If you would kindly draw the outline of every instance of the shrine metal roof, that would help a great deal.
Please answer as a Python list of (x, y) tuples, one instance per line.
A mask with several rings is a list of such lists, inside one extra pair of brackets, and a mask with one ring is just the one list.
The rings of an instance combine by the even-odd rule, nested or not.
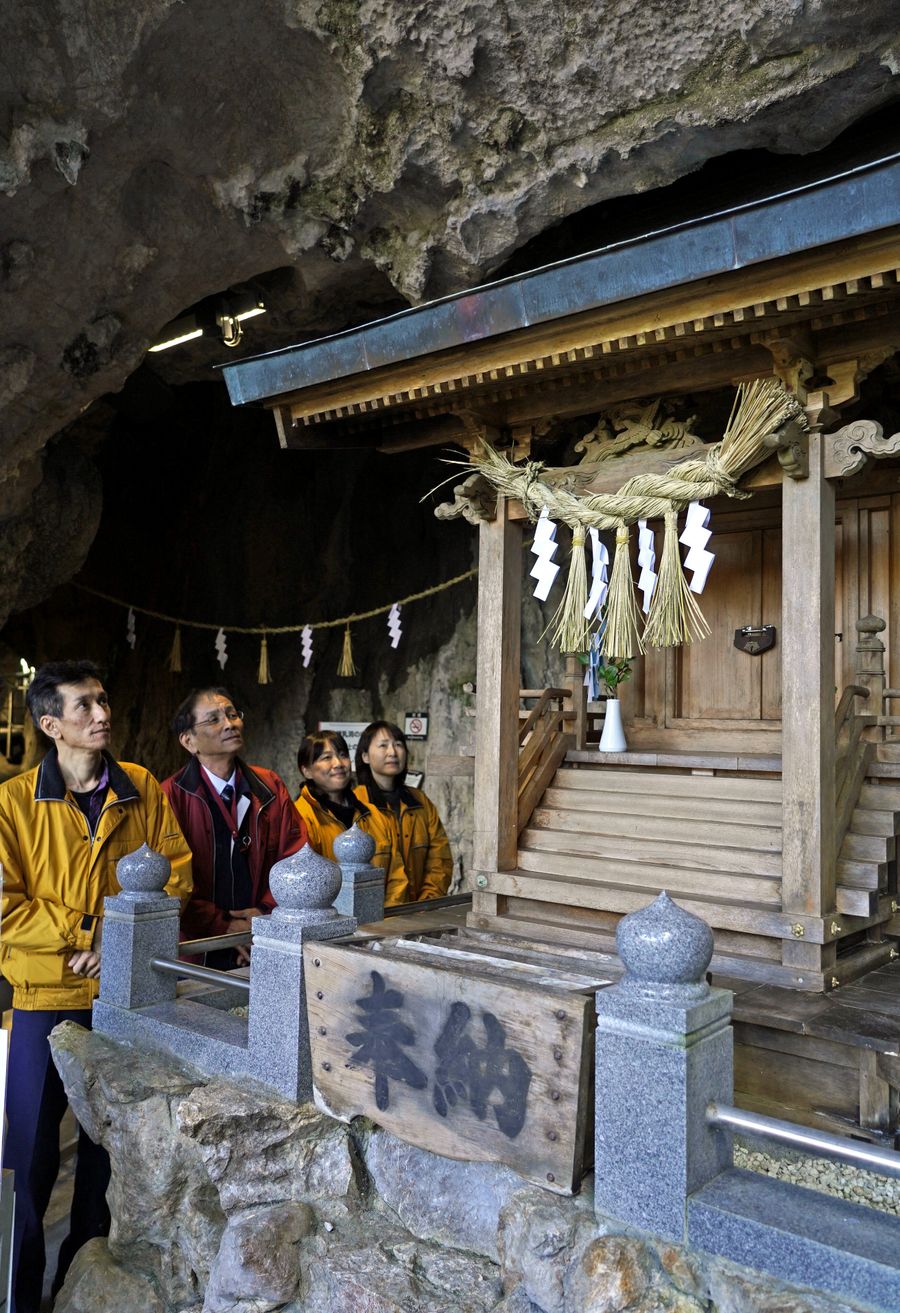
[(709, 277), (871, 233), (900, 223), (900, 153), (896, 153), (799, 187), (607, 246), (601, 249), (418, 306), (333, 335), (221, 365), (232, 404), (241, 406), (490, 338)]

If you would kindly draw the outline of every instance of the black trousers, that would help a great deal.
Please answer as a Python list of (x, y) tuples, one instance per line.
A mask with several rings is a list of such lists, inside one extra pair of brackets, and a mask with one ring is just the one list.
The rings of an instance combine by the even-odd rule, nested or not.
[[(14, 1172), (15, 1208), (11, 1313), (39, 1313), (46, 1261), (43, 1220), (59, 1170), (59, 1128), (68, 1103), (64, 1088), (53, 1063), (48, 1042), (50, 1031), (61, 1021), (70, 1020), (90, 1029), (91, 1011), (14, 1011), (10, 1047), (6, 1106), (8, 1124), (2, 1165)], [(74, 1254), (88, 1239), (109, 1234), (110, 1216), (105, 1197), (110, 1177), (109, 1155), (80, 1129), (69, 1234), (60, 1249), (58, 1267), (53, 1286), (54, 1293), (61, 1287)]]

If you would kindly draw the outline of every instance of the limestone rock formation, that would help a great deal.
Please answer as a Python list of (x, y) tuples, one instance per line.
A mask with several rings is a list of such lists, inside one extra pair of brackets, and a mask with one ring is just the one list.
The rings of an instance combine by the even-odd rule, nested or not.
[[(266, 329), (254, 332), (257, 349), (364, 318), (374, 310), (461, 288), (481, 279), (534, 234), (599, 199), (655, 188), (725, 151), (764, 146), (777, 151), (811, 150), (896, 93), (900, 55), (892, 0), (862, 0), (850, 20), (838, 0), (807, 5), (759, 0), (702, 0), (675, 8), (665, 0), (516, 0), (492, 7), (473, 0), (438, 0), (425, 7), (410, 0), (256, 0), (251, 9), (235, 0), (139, 0), (125, 7), (88, 0), (23, 0), (5, 13), (0, 138), (0, 421), (4, 436), (0, 514), (20, 522), (36, 503), (36, 453), (95, 399), (121, 387), (163, 325), (196, 300), (251, 279), (275, 279)], [(27, 561), (6, 572), (0, 612), (27, 606), (41, 580), (19, 587)], [(174, 366), (197, 378), (224, 351), (201, 341)], [(77, 569), (82, 544), (60, 538), (51, 544), (61, 568)]]
[(65, 1022), (53, 1032), (52, 1049), (77, 1117), (110, 1151), (112, 1230), (108, 1240), (93, 1240), (79, 1253), (55, 1304), (56, 1313), (273, 1313), (643, 1313), (858, 1313), (851, 1304), (791, 1288), (722, 1262), (702, 1259), (673, 1245), (625, 1236), (595, 1220), (589, 1188), (570, 1200), (527, 1185), (503, 1167), (455, 1163), (407, 1146), (365, 1122), (346, 1128), (308, 1106), (296, 1106), (251, 1085), (210, 1078), (170, 1059), (124, 1046)]

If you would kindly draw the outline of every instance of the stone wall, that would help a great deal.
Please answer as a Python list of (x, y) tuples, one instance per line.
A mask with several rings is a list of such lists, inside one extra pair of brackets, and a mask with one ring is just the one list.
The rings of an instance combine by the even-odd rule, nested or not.
[(77, 1117), (110, 1150), (112, 1229), (108, 1240), (92, 1240), (75, 1259), (55, 1313), (255, 1313), (686, 1313), (859, 1313), (859, 1306), (782, 1285), (737, 1267), (646, 1238), (624, 1235), (594, 1219), (588, 1181), (581, 1195), (568, 1200), (525, 1184), (508, 1169), (443, 1160), (357, 1120), (349, 1129), (305, 1105), (288, 1104), (255, 1087), (211, 1079), (173, 1061), (121, 1046), (67, 1023), (54, 1032), (53, 1051)]

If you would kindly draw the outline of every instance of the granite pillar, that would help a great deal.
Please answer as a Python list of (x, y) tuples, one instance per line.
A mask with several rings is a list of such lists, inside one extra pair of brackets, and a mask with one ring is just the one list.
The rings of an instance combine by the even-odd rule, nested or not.
[(334, 840), (334, 856), (341, 869), (342, 885), (334, 904), (339, 914), (354, 917), (359, 924), (369, 924), (382, 920), (384, 912), (385, 871), (370, 864), (375, 851), (375, 843), (371, 836), (360, 829), (355, 824)]
[(170, 874), (170, 861), (145, 845), (119, 860), (115, 869), (122, 892), (105, 898), (99, 999), (101, 1003), (124, 1009), (131, 1009), (174, 1000), (176, 993), (176, 977), (155, 972), (149, 964), (156, 957), (173, 958), (177, 955), (180, 907), (179, 900), (163, 893)]
[(663, 892), (653, 904), (622, 919), (617, 931), (617, 946), (626, 970), (621, 982), (597, 993), (595, 1203), (596, 1212), (679, 1243), (686, 1237), (686, 1198), (732, 1164), (730, 1138), (707, 1127), (706, 1108), (711, 1101), (730, 1103), (733, 1089), (731, 992), (708, 987), (704, 978), (713, 950), (712, 933), (702, 920), (684, 911)]
[(270, 887), (278, 905), (269, 918), (254, 918), (251, 960), (248, 1044), (251, 1068), (255, 1077), (292, 1099), (305, 1100), (312, 1098), (311, 1063), (303, 962), (303, 943), (346, 937), (356, 929), (356, 918), (340, 914), (332, 904), (339, 891), (341, 876), (338, 866), (305, 846), (296, 854), (277, 863), (270, 872)]

